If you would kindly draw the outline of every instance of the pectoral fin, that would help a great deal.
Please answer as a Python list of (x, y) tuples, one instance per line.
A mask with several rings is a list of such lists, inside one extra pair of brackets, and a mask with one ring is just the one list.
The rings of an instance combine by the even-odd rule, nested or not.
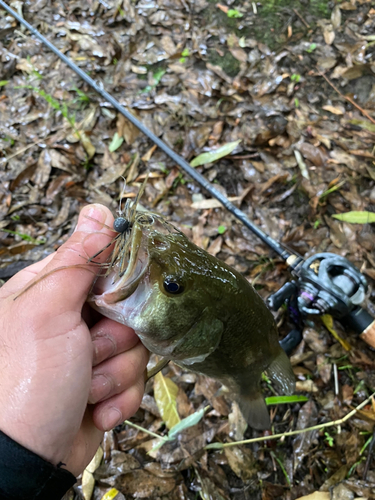
[(271, 427), (270, 419), (267, 407), (262, 394), (259, 392), (250, 396), (246, 395), (241, 395), (238, 401), (240, 409), (244, 417), (250, 426), (253, 428), (261, 430), (268, 429)]
[(266, 371), (267, 375), (275, 385), (278, 391), (283, 394), (292, 394), (295, 389), (295, 378), (290, 361), (288, 357), (281, 347), (277, 356), (268, 367)]
[(172, 360), (188, 367), (196, 363), (202, 363), (219, 345), (224, 328), (222, 321), (212, 316), (209, 309), (205, 308), (198, 320), (180, 340), (176, 343), (170, 356)]

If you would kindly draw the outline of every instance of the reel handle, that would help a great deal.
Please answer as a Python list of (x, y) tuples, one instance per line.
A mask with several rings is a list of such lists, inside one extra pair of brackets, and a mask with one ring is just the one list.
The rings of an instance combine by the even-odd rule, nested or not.
[(339, 318), (340, 323), (346, 328), (352, 330), (359, 335), (362, 340), (375, 349), (375, 320), (364, 308), (358, 307), (342, 318)]

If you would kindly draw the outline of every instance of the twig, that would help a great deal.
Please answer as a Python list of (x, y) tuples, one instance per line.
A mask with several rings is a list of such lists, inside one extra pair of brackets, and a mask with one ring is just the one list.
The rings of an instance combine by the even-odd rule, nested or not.
[(310, 27), (310, 25), (308, 24), (297, 10), (298, 9), (293, 8), (293, 12), (297, 15), (305, 26), (309, 29)]
[(374, 124), (375, 124), (375, 119), (374, 119), (362, 108), (354, 101), (349, 97), (342, 94), (339, 90), (328, 78), (328, 77), (317, 68), (318, 73), (324, 78), (327, 82), (341, 97), (349, 102), (355, 107), (367, 118)]
[(226, 443), (212, 443), (207, 445), (204, 449), (220, 449), (228, 447), (236, 446), (244, 444), (248, 444), (256, 442), (266, 441), (299, 434), (321, 429), (340, 425), (344, 423), (348, 420), (358, 411), (368, 404), (371, 400), (375, 393), (374, 393), (354, 409), (341, 419), (321, 424), (311, 427), (303, 429), (277, 434), (259, 437), (246, 440), (239, 441)]
[(2, 162), (7, 162), (11, 159), (27, 150), (28, 149), (42, 142), (43, 141), (39, 140), (35, 142), (26, 146), (26, 147), (20, 149), (13, 154), (8, 157), (2, 158), (1, 159)]
[(133, 423), (128, 420), (125, 420), (124, 423), (137, 429), (138, 430), (139, 430), (154, 437), (162, 440), (166, 438), (165, 437), (157, 434), (145, 428)]
[(231, 161), (232, 160), (235, 159), (240, 160), (254, 158), (259, 156), (259, 153), (257, 152), (255, 153), (254, 153), (243, 155), (230, 156)]

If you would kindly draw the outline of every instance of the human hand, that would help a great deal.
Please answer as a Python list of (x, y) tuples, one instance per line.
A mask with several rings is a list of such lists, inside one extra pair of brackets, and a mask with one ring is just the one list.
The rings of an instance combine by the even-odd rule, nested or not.
[[(85, 301), (98, 271), (98, 265), (87, 263), (87, 256), (92, 256), (109, 243), (114, 234), (102, 224), (112, 227), (113, 217), (108, 209), (100, 205), (89, 205), (82, 210), (75, 233), (54, 254), (18, 273), (0, 289), (0, 430), (23, 446), (55, 465), (61, 463), (76, 476), (82, 472), (95, 453), (102, 439), (104, 431), (112, 428), (135, 413), (140, 404), (144, 389), (144, 374), (149, 354), (131, 329), (106, 318), (97, 319), (97, 314), (88, 307)], [(68, 268), (51, 273), (56, 267), (80, 265)], [(19, 296), (20, 292), (31, 282), (36, 283)], [(105, 253), (94, 260), (104, 259)]]

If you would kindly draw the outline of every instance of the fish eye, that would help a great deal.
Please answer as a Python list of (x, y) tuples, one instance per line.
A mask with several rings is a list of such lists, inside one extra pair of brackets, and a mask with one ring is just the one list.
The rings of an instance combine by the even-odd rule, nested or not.
[(174, 279), (172, 278), (166, 278), (164, 281), (163, 286), (164, 284), (164, 289), (169, 293), (175, 295), (182, 293), (184, 291), (184, 287)]
[(126, 218), (122, 217), (119, 217), (115, 219), (113, 225), (114, 230), (120, 233), (124, 233), (129, 227), (129, 222)]

